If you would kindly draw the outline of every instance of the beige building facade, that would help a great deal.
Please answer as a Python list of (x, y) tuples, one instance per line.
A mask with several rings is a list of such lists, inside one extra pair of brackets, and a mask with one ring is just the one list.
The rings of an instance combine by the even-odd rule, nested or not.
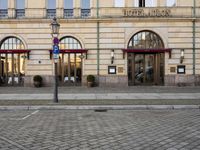
[(16, 0), (0, 0), (0, 67), (1, 85), (10, 86), (20, 85), (27, 86), (33, 86), (33, 75), (42, 75), (44, 82), (44, 86), (49, 86), (53, 83), (54, 69), (54, 62), (52, 58), (52, 41), (50, 24), (55, 16), (60, 24), (59, 44), (60, 54), (58, 65), (58, 73), (60, 85), (85, 85), (87, 75), (91, 74), (96, 76), (96, 83), (100, 86), (164, 85), (200, 85), (200, 0), (106, 0), (41, 0), (36, 2), (35, 0), (25, 0), (20, 2)]

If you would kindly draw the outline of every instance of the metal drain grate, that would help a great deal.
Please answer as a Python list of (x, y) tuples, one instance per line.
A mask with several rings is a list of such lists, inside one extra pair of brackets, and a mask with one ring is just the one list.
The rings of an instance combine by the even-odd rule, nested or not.
[(105, 109), (95, 109), (94, 112), (107, 112), (109, 110)]

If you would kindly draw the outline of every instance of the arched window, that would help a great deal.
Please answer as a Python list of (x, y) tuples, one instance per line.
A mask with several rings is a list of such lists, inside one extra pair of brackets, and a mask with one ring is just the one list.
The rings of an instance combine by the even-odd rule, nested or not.
[[(71, 36), (67, 36), (62, 38), (61, 37), (60, 44), (60, 57), (59, 57), (61, 60), (59, 64), (58, 63), (59, 67), (58, 75), (62, 78), (60, 78), (60, 81), (62, 81), (63, 85), (81, 85), (82, 75), (82, 61), (84, 50), (83, 50), (80, 42), (75, 38)], [(62, 61), (62, 65), (61, 63)]]
[(19, 39), (15, 37), (9, 37), (4, 40), (2, 42), (0, 46), (0, 49), (10, 50), (15, 49), (24, 49), (25, 47), (22, 41)]
[(22, 41), (18, 38), (13, 36), (12, 36), (5, 38), (0, 44), (0, 75), (2, 83), (2, 84), (9, 85), (23, 85), (24, 81), (25, 71), (25, 58), (27, 58), (27, 53), (29, 53), (29, 51), (27, 50), (25, 50), (25, 46)]
[(128, 44), (128, 48), (140, 48), (144, 49), (159, 48), (164, 48), (164, 45), (161, 38), (155, 33), (150, 31), (142, 31), (137, 33), (130, 39), (130, 40)]
[(69, 36), (65, 37), (60, 40), (60, 49), (81, 49), (82, 47), (80, 43), (76, 38)]

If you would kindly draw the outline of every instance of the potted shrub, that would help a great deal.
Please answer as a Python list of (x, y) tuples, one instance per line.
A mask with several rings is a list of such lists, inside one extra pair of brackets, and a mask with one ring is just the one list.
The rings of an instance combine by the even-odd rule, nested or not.
[(35, 82), (33, 82), (35, 87), (41, 87), (42, 85), (42, 80), (43, 80), (41, 76), (40, 75), (36, 75), (33, 77), (33, 81)]
[(87, 78), (87, 86), (90, 87), (94, 86), (95, 78), (95, 76), (93, 75), (88, 75)]

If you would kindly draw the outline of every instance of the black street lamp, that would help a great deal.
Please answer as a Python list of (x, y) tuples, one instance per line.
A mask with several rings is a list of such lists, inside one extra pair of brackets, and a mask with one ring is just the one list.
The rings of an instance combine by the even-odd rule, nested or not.
[(50, 25), (51, 25), (51, 32), (52, 30), (51, 34), (53, 39), (53, 52), (54, 66), (55, 70), (54, 68), (54, 94), (53, 101), (54, 103), (58, 103), (58, 85), (57, 70), (57, 65), (59, 57), (59, 45), (58, 47), (59, 41), (58, 36), (59, 34), (60, 24), (58, 23), (56, 18), (55, 17)]

